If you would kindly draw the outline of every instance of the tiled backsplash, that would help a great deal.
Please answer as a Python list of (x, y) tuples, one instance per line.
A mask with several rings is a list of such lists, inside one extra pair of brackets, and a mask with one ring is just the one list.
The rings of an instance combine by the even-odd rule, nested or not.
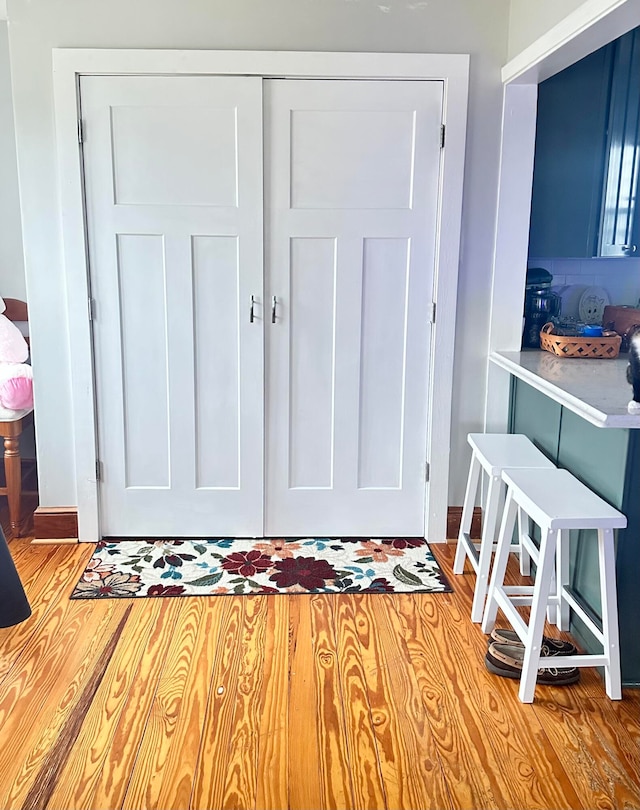
[[(566, 285), (578, 285), (583, 287), (596, 286), (604, 288), (608, 292), (612, 304), (637, 306), (640, 299), (640, 258), (604, 258), (582, 259), (542, 259), (530, 258), (527, 266), (543, 268), (553, 275), (553, 288), (562, 287)], [(565, 315), (577, 315), (577, 313), (564, 312)]]

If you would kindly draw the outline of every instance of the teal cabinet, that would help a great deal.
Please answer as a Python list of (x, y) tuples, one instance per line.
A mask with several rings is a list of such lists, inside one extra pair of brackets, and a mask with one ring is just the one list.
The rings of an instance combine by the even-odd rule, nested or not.
[(558, 445), (562, 407), (556, 402), (522, 381), (512, 377), (512, 397), (514, 405), (511, 410), (510, 433), (524, 433), (553, 463), (557, 463)]
[[(640, 430), (597, 428), (519, 379), (512, 378), (512, 396), (510, 426), (511, 432), (524, 433), (558, 466), (567, 470), (627, 516), (628, 527), (616, 535), (616, 559), (622, 674), (624, 685), (640, 686), (640, 602), (637, 593), (640, 583)], [(571, 585), (596, 615), (600, 615), (600, 602), (597, 547), (594, 531), (571, 532)], [(570, 625), (573, 634), (589, 652), (597, 652), (598, 644), (575, 614)]]
[(638, 256), (638, 193), (640, 154), (640, 29), (635, 29), (539, 85), (537, 123), (530, 230), (529, 256), (539, 258), (583, 258), (597, 256)]
[(617, 41), (613, 58), (612, 78), (610, 99), (604, 188), (598, 256), (638, 256), (640, 240), (640, 203), (638, 199), (640, 167), (640, 29), (636, 29)]

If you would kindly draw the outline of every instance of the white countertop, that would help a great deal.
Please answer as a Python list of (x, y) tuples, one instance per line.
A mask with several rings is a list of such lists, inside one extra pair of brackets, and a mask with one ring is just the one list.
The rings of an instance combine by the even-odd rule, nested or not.
[(627, 355), (612, 359), (587, 359), (561, 358), (542, 350), (528, 350), (520, 352), (491, 352), (490, 361), (522, 380), (598, 427), (609, 428), (640, 428), (640, 415), (628, 414), (627, 406), (632, 397), (632, 390), (626, 379)]

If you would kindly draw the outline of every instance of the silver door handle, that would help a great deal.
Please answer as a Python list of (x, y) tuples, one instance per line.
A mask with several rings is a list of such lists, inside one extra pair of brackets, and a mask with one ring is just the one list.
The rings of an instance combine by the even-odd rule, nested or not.
[(255, 296), (251, 294), (250, 301), (250, 305), (249, 322), (253, 324), (255, 317), (254, 309), (255, 305)]
[(271, 319), (272, 324), (276, 324), (276, 315), (277, 299), (275, 295), (272, 298)]

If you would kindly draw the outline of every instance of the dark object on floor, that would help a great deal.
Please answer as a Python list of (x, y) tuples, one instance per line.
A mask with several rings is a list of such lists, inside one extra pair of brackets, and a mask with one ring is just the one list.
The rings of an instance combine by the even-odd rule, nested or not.
[[(564, 641), (543, 635), (541, 651), (541, 655), (546, 656), (561, 655), (573, 655), (578, 653), (577, 648), (570, 642)], [(501, 628), (494, 628), (488, 640), (488, 645), (494, 642), (520, 647), (524, 646), (514, 630)]]
[(10, 553), (3, 533), (0, 528), (0, 627), (8, 627), (19, 623), (27, 619), (31, 614), (31, 609)]
[[(524, 657), (524, 648), (513, 645), (496, 643), (490, 645), (485, 658), (486, 667), (491, 673), (500, 676), (519, 680), (521, 676)], [(563, 668), (538, 669), (537, 683), (544, 685), (569, 685), (577, 682), (580, 677), (579, 668)]]

